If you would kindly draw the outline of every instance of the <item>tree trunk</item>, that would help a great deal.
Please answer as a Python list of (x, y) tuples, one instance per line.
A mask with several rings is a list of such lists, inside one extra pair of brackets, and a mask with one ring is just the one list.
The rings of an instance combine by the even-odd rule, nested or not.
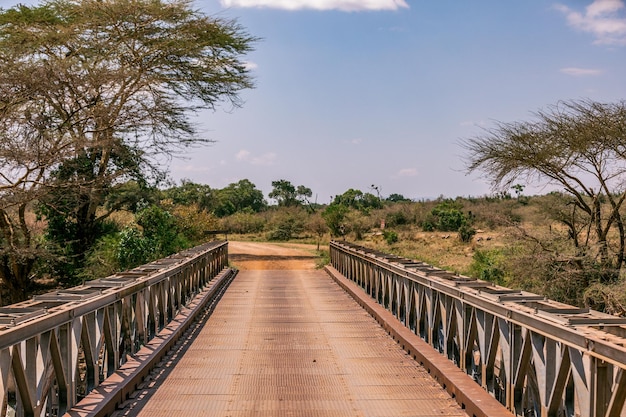
[(7, 298), (2, 298), (3, 304), (13, 304), (27, 299), (32, 291), (32, 284), (30, 277), (35, 260), (34, 258), (21, 259), (13, 254), (5, 254), (0, 257), (0, 276), (2, 283), (6, 290)]

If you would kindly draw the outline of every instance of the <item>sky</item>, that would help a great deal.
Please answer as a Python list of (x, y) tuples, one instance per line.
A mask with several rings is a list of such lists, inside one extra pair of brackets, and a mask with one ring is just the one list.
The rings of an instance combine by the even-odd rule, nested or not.
[[(626, 6), (622, 0), (532, 0), (518, 1), (484, 0), (467, 1), (439, 0), (195, 0), (194, 7), (211, 16), (238, 20), (248, 33), (261, 39), (253, 45), (255, 50), (245, 57), (257, 87), (242, 92), (243, 107), (234, 109), (227, 105), (198, 114), (195, 119), (203, 135), (214, 141), (213, 145), (191, 149), (183, 158), (170, 161), (170, 173), (177, 182), (184, 179), (219, 188), (247, 178), (267, 195), (274, 180), (284, 179), (310, 188), (317, 203), (328, 203), (335, 196), (353, 188), (386, 196), (396, 192), (412, 199), (485, 195), (492, 192), (490, 184), (478, 174), (466, 175), (462, 140), (479, 135), (497, 122), (532, 120), (533, 113), (564, 100), (590, 99), (607, 103), (626, 99)], [(526, 193), (542, 193), (543, 187), (528, 187)], [(0, 0), (0, 7), (11, 6), (10, 0)]]

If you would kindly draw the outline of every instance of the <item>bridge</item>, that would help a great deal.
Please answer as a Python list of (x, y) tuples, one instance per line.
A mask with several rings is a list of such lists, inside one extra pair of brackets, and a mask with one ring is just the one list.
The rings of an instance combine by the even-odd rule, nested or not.
[[(230, 254), (248, 265), (238, 272), (229, 267), (229, 242), (213, 242), (140, 267), (77, 287), (40, 295), (26, 302), (0, 308), (0, 415), (49, 416), (125, 416), (197, 415), (426, 416), (442, 415), (461, 416), (625, 416), (626, 319), (564, 305), (527, 292), (508, 289), (434, 268), (427, 264), (379, 252), (344, 242), (330, 242), (331, 264), (324, 270), (312, 269), (310, 256), (285, 255), (285, 248), (263, 256)], [(280, 267), (280, 259), (292, 259), (291, 268)], [(260, 269), (258, 260), (263, 258), (270, 269)]]

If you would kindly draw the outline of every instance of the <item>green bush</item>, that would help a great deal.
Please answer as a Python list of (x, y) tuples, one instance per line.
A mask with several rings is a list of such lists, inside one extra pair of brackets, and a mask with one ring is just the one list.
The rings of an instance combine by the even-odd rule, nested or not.
[(469, 274), (476, 278), (495, 283), (499, 285), (506, 285), (505, 278), (505, 272), (503, 263), (504, 259), (503, 253), (499, 250), (477, 250), (474, 254), (472, 263), (470, 266)]
[(119, 233), (119, 240), (117, 245), (116, 256), (119, 266), (123, 269), (129, 269), (146, 263), (154, 259), (155, 255), (155, 248), (151, 241), (147, 238), (138, 230), (128, 226)]
[(189, 246), (188, 242), (182, 234), (180, 234), (176, 223), (176, 218), (168, 211), (156, 205), (151, 205), (137, 213), (136, 220), (138, 225), (143, 228), (143, 236), (148, 242), (154, 252), (156, 258), (168, 256), (181, 250)]
[(385, 219), (385, 223), (387, 227), (400, 226), (409, 224), (410, 220), (409, 216), (405, 212), (401, 211), (391, 211), (386, 214)]
[(81, 271), (79, 276), (82, 280), (87, 281), (112, 275), (120, 270), (118, 259), (118, 250), (120, 238), (120, 233), (113, 234), (104, 236), (97, 241), (93, 248), (89, 253), (86, 259), (85, 266)]
[(437, 219), (436, 226), (437, 230), (444, 231), (458, 231), (459, 229), (466, 221), (465, 215), (461, 211), (457, 209), (434, 209), (432, 213)]
[(383, 236), (387, 244), (391, 245), (397, 242), (398, 242), (398, 236), (396, 232), (394, 231), (386, 230), (383, 232)]
[(273, 240), (284, 241), (289, 240), (298, 235), (305, 229), (306, 212), (300, 208), (291, 208), (287, 210), (278, 211), (275, 216), (271, 219), (271, 223), (270, 225), (271, 229), (267, 236), (268, 240)]
[(465, 243), (469, 243), (477, 232), (476, 231), (473, 227), (468, 224), (463, 224), (458, 230), (458, 235), (460, 240)]
[(424, 226), (427, 222), (432, 223), (432, 228), (441, 231), (458, 231), (460, 227), (467, 223), (468, 219), (461, 210), (462, 206), (458, 202), (446, 200), (436, 205), (431, 211), (430, 216), (423, 222), (422, 229), (427, 230)]
[(331, 232), (332, 236), (336, 237), (341, 236), (345, 234), (345, 228), (344, 221), (347, 214), (349, 210), (345, 205), (333, 203), (328, 206), (321, 214)]
[(422, 221), (420, 225), (423, 231), (427, 232), (431, 232), (435, 230), (435, 220), (431, 217), (429, 217)]

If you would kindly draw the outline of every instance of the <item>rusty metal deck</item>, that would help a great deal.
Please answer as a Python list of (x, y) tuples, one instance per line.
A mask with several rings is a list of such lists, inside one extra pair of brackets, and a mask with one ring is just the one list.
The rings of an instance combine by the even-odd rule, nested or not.
[(137, 415), (145, 417), (198, 416), (318, 416), (322, 417), (355, 416), (466, 416), (464, 412), (450, 396), (348, 295), (322, 271), (254, 271), (241, 271), (198, 334), (160, 373), (167, 377), (159, 378), (137, 394), (135, 399), (120, 415)]

